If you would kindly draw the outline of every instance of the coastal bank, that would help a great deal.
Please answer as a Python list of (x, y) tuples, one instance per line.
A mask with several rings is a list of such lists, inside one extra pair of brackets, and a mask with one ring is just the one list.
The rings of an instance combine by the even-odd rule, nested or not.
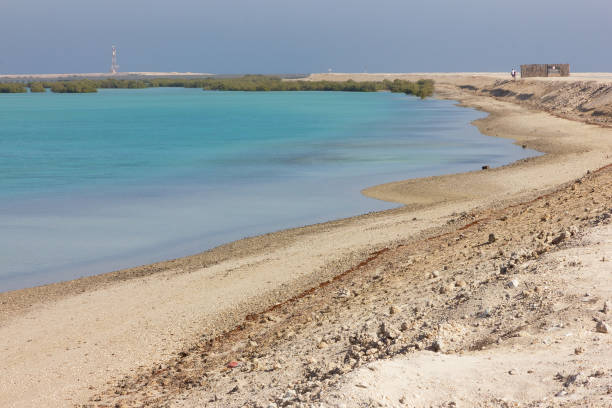
[[(450, 270), (456, 288), (471, 287), (490, 278), (478, 274), (493, 272), (492, 263), (508, 262), (507, 238), (490, 247), (480, 247), (490, 228), (481, 229), (474, 223), (484, 217), (496, 221), (512, 215), (498, 213), (520, 207), (527, 220), (495, 224), (495, 237), (512, 236), (517, 246), (525, 230), (506, 231), (535, 222), (549, 211), (540, 198), (547, 194), (571, 194), (574, 181), (609, 164), (612, 151), (612, 129), (561, 118), (518, 103), (478, 92), (504, 79), (493, 75), (426, 75), (436, 80), (437, 95), (488, 112), (489, 116), (474, 123), (486, 135), (509, 138), (547, 154), (495, 169), (392, 183), (363, 190), (367, 196), (406, 204), (403, 208), (275, 233), (234, 242), (195, 256), (73, 281), (1, 294), (0, 332), (2, 360), (0, 390), (0, 406), (145, 405), (183, 405), (240, 406), (252, 400), (259, 404), (299, 392), (290, 385), (316, 379), (320, 399), (351, 371), (370, 360), (349, 357), (343, 367), (326, 370), (319, 363), (325, 355), (339, 365), (354, 345), (368, 346), (368, 340), (353, 340), (358, 325), (383, 313), (400, 316), (418, 332), (420, 311), (442, 312), (448, 309), (448, 284), (429, 282), (432, 271)], [(473, 248), (482, 248), (488, 266), (459, 279), (453, 259), (461, 259), (464, 272), (477, 270), (466, 260)], [(590, 188), (601, 187), (600, 204), (609, 193), (606, 173), (581, 181), (578, 190), (586, 201)], [(561, 208), (559, 229), (571, 227), (583, 202), (574, 197), (577, 208)], [(392, 287), (410, 290), (417, 287), (396, 306), (379, 289), (400, 296)], [(600, 215), (601, 205), (592, 204), (581, 228)], [(491, 321), (473, 338), (473, 342), (490, 335), (496, 327)], [(286, 350), (298, 345), (301, 356), (317, 361), (306, 362)], [(475, 321), (477, 312), (465, 309), (469, 322)], [(240, 370), (227, 369), (227, 360), (236, 361)], [(406, 79), (423, 77), (418, 75), (401, 75)], [(405, 275), (391, 279), (395, 270)], [(428, 300), (434, 287), (439, 294)], [(361, 75), (346, 75), (358, 81)]]

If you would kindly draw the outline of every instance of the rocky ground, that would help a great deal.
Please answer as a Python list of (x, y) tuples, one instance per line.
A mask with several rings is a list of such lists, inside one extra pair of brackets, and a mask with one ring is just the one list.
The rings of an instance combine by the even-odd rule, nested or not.
[(544, 81), (535, 79), (515, 80), (498, 80), (480, 87), (468, 84), (460, 86), (463, 90), (472, 91), (480, 95), (492, 96), (499, 99), (509, 101), (540, 110), (562, 117), (594, 124), (608, 126), (612, 125), (612, 83), (604, 83), (596, 81)]
[(108, 389), (92, 398), (89, 406), (209, 406), (213, 407), (358, 406), (527, 406), (531, 407), (612, 406), (612, 280), (610, 262), (612, 255), (612, 167), (585, 175), (551, 193), (517, 205), (458, 214), (444, 229), (426, 238), (384, 248), (365, 261), (328, 282), (264, 313), (249, 316), (242, 325), (218, 338), (203, 337), (170, 361), (153, 367), (142, 367), (139, 374), (108, 385)]

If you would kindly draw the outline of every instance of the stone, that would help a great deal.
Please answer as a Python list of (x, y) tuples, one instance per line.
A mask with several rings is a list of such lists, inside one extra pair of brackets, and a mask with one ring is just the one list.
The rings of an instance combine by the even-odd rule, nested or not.
[(603, 321), (599, 321), (596, 326), (596, 330), (597, 332), (606, 334), (610, 332), (610, 328), (608, 324), (607, 323)]
[(288, 389), (284, 395), (283, 398), (283, 400), (288, 401), (294, 399), (297, 395), (296, 391), (291, 389)]
[(575, 355), (578, 355), (583, 353), (584, 352), (584, 348), (579, 346), (580, 347), (576, 347), (574, 351)]
[(466, 286), (468, 284), (463, 280), (460, 279), (455, 282), (455, 286), (458, 287), (462, 288)]
[(436, 270), (434, 270), (431, 275), (432, 275), (433, 278), (436, 278), (440, 276), (440, 272)]
[(440, 339), (436, 339), (432, 344), (431, 346), (431, 350), (435, 352), (442, 352), (443, 348), (443, 344), (441, 340)]
[(519, 281), (516, 279), (512, 279), (514, 280), (509, 281), (507, 285), (509, 288), (514, 289), (518, 287), (519, 285)]
[(391, 307), (390, 305), (389, 312), (391, 315), (399, 313), (399, 308), (397, 306), (393, 305)]
[(324, 341), (322, 341), (318, 343), (317, 348), (320, 349), (324, 349), (328, 347), (328, 344)]
[(490, 233), (488, 239), (488, 243), (491, 244), (495, 242), (496, 240), (496, 238), (494, 234), (492, 233)]
[(567, 233), (564, 231), (563, 231), (556, 237), (551, 241), (551, 244), (556, 245), (560, 244), (563, 241), (567, 238)]
[(612, 305), (610, 301), (608, 300), (606, 301), (605, 301), (603, 306), (602, 311), (604, 314), (608, 314), (612, 309)]
[(508, 374), (511, 375), (517, 375), (517, 370), (513, 369), (512, 369), (510, 370), (509, 370)]

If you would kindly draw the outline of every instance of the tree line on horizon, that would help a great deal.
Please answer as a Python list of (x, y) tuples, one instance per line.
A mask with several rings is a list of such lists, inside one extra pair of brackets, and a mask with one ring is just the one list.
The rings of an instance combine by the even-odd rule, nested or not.
[(299, 91), (371, 92), (384, 91), (414, 95), (423, 99), (433, 94), (434, 88), (434, 80), (424, 79), (414, 82), (405, 80), (363, 81), (357, 82), (352, 80), (342, 81), (306, 81), (300, 80), (286, 81), (279, 77), (260, 75), (246, 75), (238, 78), (210, 78), (196, 79), (174, 78), (157, 78), (141, 80), (113, 79), (92, 80), (88, 79), (79, 80), (31, 82), (26, 84), (22, 83), (0, 83), (0, 93), (25, 93), (29, 87), (31, 92), (44, 92), (48, 89), (55, 93), (93, 93), (100, 89), (139, 89), (157, 87), (169, 87), (200, 88), (206, 91), (233, 91), (256, 92)]

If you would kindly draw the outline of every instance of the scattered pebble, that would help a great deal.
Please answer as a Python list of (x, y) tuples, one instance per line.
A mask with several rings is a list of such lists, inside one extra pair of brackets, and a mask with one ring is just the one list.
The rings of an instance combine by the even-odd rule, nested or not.
[(488, 243), (491, 244), (495, 242), (496, 240), (496, 238), (494, 234), (492, 233), (490, 233), (488, 239)]
[(597, 332), (606, 334), (610, 332), (610, 330), (609, 326), (606, 322), (602, 321), (599, 321), (596, 326), (596, 330)]
[(509, 288), (513, 289), (518, 287), (519, 285), (519, 281), (516, 279), (512, 279), (514, 280), (509, 281), (507, 285)]

